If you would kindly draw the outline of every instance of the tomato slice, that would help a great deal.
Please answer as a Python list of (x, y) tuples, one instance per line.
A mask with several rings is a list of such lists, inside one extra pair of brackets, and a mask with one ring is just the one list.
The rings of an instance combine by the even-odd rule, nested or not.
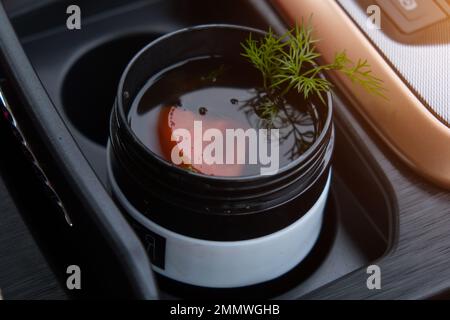
[[(175, 107), (165, 107), (160, 111), (159, 128), (159, 138), (160, 144), (164, 157), (168, 160), (172, 162), (172, 151), (174, 150), (180, 154), (187, 150), (182, 150), (182, 144), (172, 140), (172, 135), (176, 129), (186, 129), (193, 136), (194, 120), (195, 122), (194, 115), (191, 111)], [(185, 167), (189, 167), (189, 164), (182, 164), (181, 166)]]
[[(159, 138), (160, 144), (164, 157), (169, 161), (173, 163), (172, 158), (173, 153), (178, 154), (183, 163), (177, 165), (186, 169), (190, 169), (196, 172), (213, 176), (241, 176), (244, 165), (236, 164), (213, 164), (209, 165), (201, 161), (201, 164), (194, 163), (194, 139), (202, 139), (203, 137), (194, 136), (194, 121), (202, 121), (203, 134), (207, 129), (218, 129), (222, 134), (225, 141), (225, 133), (226, 129), (235, 129), (235, 127), (230, 121), (211, 119), (211, 118), (195, 114), (192, 111), (177, 107), (170, 106), (162, 108), (159, 117)], [(185, 129), (186, 133), (190, 135), (190, 143), (183, 135), (177, 136), (173, 133), (178, 129)], [(202, 153), (204, 149), (210, 142), (202, 142)], [(224, 159), (226, 155), (224, 149)]]

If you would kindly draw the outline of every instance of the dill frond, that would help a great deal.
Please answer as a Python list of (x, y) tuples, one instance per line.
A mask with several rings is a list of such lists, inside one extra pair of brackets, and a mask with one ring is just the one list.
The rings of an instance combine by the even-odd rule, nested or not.
[(254, 39), (252, 35), (242, 44), (244, 51), (243, 55), (262, 73), (264, 87), (268, 92), (279, 91), (279, 96), (283, 96), (294, 89), (306, 99), (314, 94), (323, 101), (323, 94), (331, 90), (332, 84), (322, 76), (322, 72), (335, 70), (344, 74), (354, 83), (359, 85), (372, 94), (386, 98), (384, 92), (383, 81), (373, 75), (367, 60), (359, 59), (356, 63), (350, 60), (345, 51), (337, 53), (332, 64), (318, 65), (317, 60), (321, 58), (321, 54), (317, 52), (315, 45), (317, 41), (313, 36), (313, 27), (310, 19), (308, 23), (297, 24), (293, 29), (281, 36), (276, 36), (271, 29), (261, 40)]

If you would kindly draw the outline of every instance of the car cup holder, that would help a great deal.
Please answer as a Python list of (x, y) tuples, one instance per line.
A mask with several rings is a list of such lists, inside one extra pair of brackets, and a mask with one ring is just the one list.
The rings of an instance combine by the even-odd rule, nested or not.
[[(157, 37), (191, 25), (190, 18), (173, 9), (166, 1), (152, 1), (147, 4), (114, 16), (100, 15), (94, 23), (87, 25), (78, 33), (65, 30), (43, 34), (36, 38), (28, 37), (23, 46), (35, 70), (59, 113), (101, 182), (108, 188), (107, 177), (107, 143), (109, 119), (121, 74), (130, 60), (138, 51)], [(158, 277), (162, 297), (209, 297), (220, 296), (233, 297), (267, 297), (297, 298), (313, 291), (356, 270), (366, 267), (389, 251), (391, 244), (395, 207), (387, 193), (383, 174), (372, 160), (363, 142), (356, 138), (338, 116), (335, 120), (335, 148), (332, 165), (333, 171), (329, 197), (324, 216), (324, 223), (317, 244), (305, 260), (287, 274), (269, 282), (242, 289), (231, 289), (215, 293), (198, 287), (186, 288), (179, 283)], [(244, 15), (230, 16), (226, 10), (217, 13), (216, 22), (243, 25), (267, 30), (266, 24), (249, 20), (250, 11)], [(211, 23), (210, 18), (200, 12), (195, 18), (195, 24)], [(333, 104), (338, 105), (343, 103), (337, 96)]]
[(71, 67), (65, 78), (62, 93), (62, 101), (66, 117), (77, 130), (91, 140), (101, 145), (107, 145), (109, 122), (111, 109), (114, 102), (114, 97), (120, 77), (126, 66), (133, 56), (152, 39), (157, 36), (145, 35), (132, 35), (127, 37), (112, 40), (102, 44), (90, 50), (80, 57)]

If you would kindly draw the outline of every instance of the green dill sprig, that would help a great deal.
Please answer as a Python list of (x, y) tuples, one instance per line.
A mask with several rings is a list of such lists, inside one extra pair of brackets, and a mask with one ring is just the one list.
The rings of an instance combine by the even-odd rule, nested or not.
[(270, 28), (266, 36), (260, 41), (253, 39), (252, 34), (250, 34), (248, 39), (242, 45), (245, 51), (242, 55), (248, 58), (261, 73), (263, 77), (264, 87), (269, 87), (269, 83), (278, 73), (278, 61), (281, 57), (284, 51), (284, 47), (289, 43), (284, 42), (282, 37), (277, 37)]
[(367, 60), (359, 59), (355, 64), (347, 55), (345, 51), (337, 53), (332, 64), (318, 65), (317, 60), (321, 58), (321, 54), (317, 52), (315, 45), (317, 40), (313, 38), (313, 29), (311, 21), (300, 26), (298, 24), (291, 30), (280, 36), (275, 35), (271, 29), (262, 39), (257, 40), (251, 35), (242, 45), (244, 51), (242, 55), (248, 59), (262, 74), (264, 87), (269, 93), (278, 92), (278, 96), (283, 96), (294, 89), (306, 99), (314, 94), (324, 101), (323, 94), (331, 90), (332, 84), (326, 79), (321, 76), (324, 71), (335, 71), (342, 72), (354, 83), (359, 85), (372, 94), (386, 98), (384, 92), (383, 81), (373, 75)]
[(335, 68), (333, 69), (343, 72), (352, 82), (357, 84), (363, 87), (367, 91), (371, 93), (382, 97), (387, 100), (387, 98), (384, 94), (385, 89), (384, 89), (382, 80), (374, 76), (372, 73), (370, 65), (367, 60), (360, 59), (354, 64), (346, 55), (344, 50), (344, 52), (337, 54), (335, 60)]

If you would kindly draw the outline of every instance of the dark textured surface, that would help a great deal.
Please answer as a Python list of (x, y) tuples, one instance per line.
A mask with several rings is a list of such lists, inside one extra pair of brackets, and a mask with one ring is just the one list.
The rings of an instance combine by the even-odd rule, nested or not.
[[(5, 158), (11, 156), (3, 151), (0, 157), (0, 287), (4, 299), (65, 299), (66, 295), (52, 272), (33, 238), (11, 196), (5, 185), (2, 173), (5, 170), (16, 170), (21, 168), (12, 168), (7, 166), (5, 162)], [(8, 150), (7, 146), (11, 142), (6, 139), (4, 133), (0, 137), (0, 144), (3, 150)], [(36, 212), (36, 214), (46, 214), (43, 212)]]

